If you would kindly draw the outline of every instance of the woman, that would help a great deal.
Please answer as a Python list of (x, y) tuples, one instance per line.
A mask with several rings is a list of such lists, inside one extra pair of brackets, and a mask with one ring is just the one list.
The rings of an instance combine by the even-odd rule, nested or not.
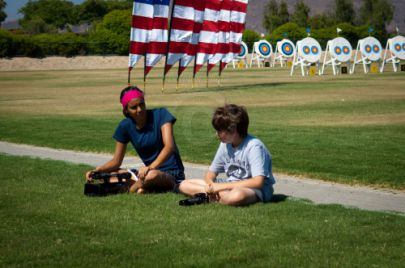
[(147, 110), (145, 104), (144, 93), (138, 87), (127, 87), (121, 92), (120, 101), (123, 107), (123, 113), (126, 118), (121, 121), (112, 137), (116, 140), (115, 152), (113, 158), (109, 161), (93, 170), (86, 173), (86, 180), (91, 181), (91, 172), (107, 172), (111, 173), (120, 172), (127, 172), (127, 170), (119, 170), (125, 155), (128, 143), (131, 143), (142, 160), (144, 165), (137, 170), (137, 180), (131, 181), (129, 191), (137, 193), (152, 192), (176, 191), (180, 182), (184, 180), (184, 168), (173, 135), (173, 125), (177, 119), (166, 109), (162, 108)]

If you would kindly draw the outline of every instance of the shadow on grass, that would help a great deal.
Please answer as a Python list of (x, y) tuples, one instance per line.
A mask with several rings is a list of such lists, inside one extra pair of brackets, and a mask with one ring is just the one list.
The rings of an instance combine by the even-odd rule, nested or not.
[(282, 194), (274, 194), (270, 202), (271, 203), (278, 203), (283, 202), (287, 200), (289, 196)]

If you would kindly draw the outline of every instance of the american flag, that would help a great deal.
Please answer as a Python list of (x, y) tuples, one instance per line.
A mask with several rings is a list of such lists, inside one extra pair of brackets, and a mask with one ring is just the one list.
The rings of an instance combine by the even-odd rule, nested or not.
[(168, 31), (168, 22), (169, 6), (170, 0), (134, 0), (132, 16), (132, 23), (130, 39), (129, 64), (129, 68), (132, 68), (139, 60), (143, 56), (145, 56), (145, 64), (144, 75), (145, 77), (156, 63), (160, 60), (162, 56), (166, 54), (167, 49)]
[[(203, 19), (203, 10), (205, 6), (205, 0), (196, 1), (190, 0), (174, 0), (173, 13), (171, 20), (170, 40), (169, 45), (165, 68), (165, 75), (176, 62), (180, 60), (180, 66), (184, 69), (192, 60), (196, 53), (196, 47), (201, 26)], [(179, 74), (180, 73), (181, 68), (179, 68)]]
[(234, 59), (235, 55), (239, 54), (241, 49), (240, 45), (242, 40), (242, 37), (245, 26), (246, 17), (248, 2), (248, 0), (232, 0), (232, 7), (230, 17), (230, 22), (229, 45), (229, 52), (222, 58), (220, 66), (220, 73), (226, 65)]
[(200, 70), (203, 64), (215, 55), (218, 42), (219, 29), (218, 25), (218, 21), (221, 8), (222, 4), (222, 0), (206, 0), (206, 5), (204, 11), (204, 20), (202, 24), (202, 28), (200, 33), (198, 45), (197, 50), (196, 60), (194, 68), (194, 75)]
[(204, 13), (204, 20), (200, 37), (194, 74), (198, 72), (206, 61), (208, 61), (208, 73), (214, 65), (221, 61), (220, 69), (221, 71), (240, 51), (240, 44), (242, 40), (242, 36), (246, 19), (248, 0), (208, 0)]

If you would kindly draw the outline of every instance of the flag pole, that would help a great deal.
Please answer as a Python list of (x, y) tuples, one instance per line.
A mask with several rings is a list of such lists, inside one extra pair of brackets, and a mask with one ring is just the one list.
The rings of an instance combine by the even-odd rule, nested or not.
[[(179, 81), (180, 75), (177, 75), (176, 84), (176, 92), (178, 90), (179, 86)], [(179, 61), (178, 73), (181, 67), (181, 58)]]
[(131, 73), (132, 67), (129, 67), (128, 70), (128, 86), (132, 85), (131, 84)]
[(209, 86), (209, 74), (208, 67), (208, 63), (207, 61), (207, 65), (206, 80), (206, 88), (210, 87)]
[(170, 45), (171, 35), (172, 22), (174, 11), (176, 4), (176, 0), (173, 0), (173, 4), (171, 12), (170, 21), (168, 32), (168, 41), (166, 47), (164, 71), (163, 79), (162, 90), (161, 92), (164, 93), (165, 86), (166, 74), (167, 74), (166, 69), (168, 58), (169, 49)]

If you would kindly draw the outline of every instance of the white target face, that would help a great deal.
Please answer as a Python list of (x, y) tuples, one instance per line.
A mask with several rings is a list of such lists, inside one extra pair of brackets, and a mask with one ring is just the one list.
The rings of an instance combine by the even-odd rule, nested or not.
[(391, 39), (391, 53), (395, 56), (402, 60), (405, 60), (405, 37), (401, 36), (397, 36)]
[(321, 51), (322, 53), (321, 47), (318, 41), (313, 38), (309, 37), (308, 37), (298, 41), (297, 46), (297, 51), (302, 58), (307, 61), (311, 63), (314, 63), (319, 61), (321, 56)]
[(241, 41), (240, 46), (240, 50), (239, 54), (238, 54), (234, 57), (238, 59), (242, 59), (246, 58), (246, 57), (248, 53), (248, 48), (245, 42)]
[(342, 37), (338, 37), (330, 41), (329, 50), (330, 54), (336, 59), (341, 62), (346, 62), (350, 60), (351, 58), (352, 51), (352, 47), (348, 40)]
[(272, 52), (272, 47), (270, 43), (268, 41), (264, 40), (259, 40), (261, 41), (255, 42), (255, 52), (263, 58), (268, 58), (271, 56)]
[(361, 40), (360, 41), (360, 50), (363, 55), (363, 56), (372, 61), (376, 61), (382, 58), (382, 48), (380, 43), (376, 38), (372, 37), (368, 37)]
[(287, 39), (280, 40), (282, 41), (277, 42), (277, 50), (285, 57), (289, 58), (294, 56), (295, 52), (295, 46), (292, 41), (291, 41)]

